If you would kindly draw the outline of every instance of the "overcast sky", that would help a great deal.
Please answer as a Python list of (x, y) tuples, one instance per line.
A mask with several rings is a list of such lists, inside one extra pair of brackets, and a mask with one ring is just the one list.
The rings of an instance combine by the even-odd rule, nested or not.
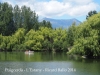
[(39, 16), (40, 17), (56, 18), (57, 19), (68, 19), (75, 18), (81, 21), (84, 21), (86, 18), (87, 13), (92, 10), (95, 10), (99, 12), (100, 10), (100, 0), (0, 0), (0, 2), (7, 2), (13, 5), (14, 7), (16, 4), (20, 6), (25, 5), (29, 7), (34, 11), (35, 9), (35, 11)]

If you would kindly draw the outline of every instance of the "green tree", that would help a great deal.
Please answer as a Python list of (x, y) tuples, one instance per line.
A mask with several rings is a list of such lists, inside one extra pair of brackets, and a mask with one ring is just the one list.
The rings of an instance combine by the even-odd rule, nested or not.
[(52, 24), (48, 21), (44, 20), (38, 24), (40, 24), (40, 27), (45, 27), (52, 28)]
[[(35, 28), (33, 29), (38, 29), (38, 17), (35, 12), (31, 11), (31, 9), (29, 7), (23, 6), (21, 8), (22, 13), (21, 11), (22, 23), (23, 27), (27, 30), (25, 31), (30, 31), (28, 30)], [(36, 27), (36, 25), (37, 25), (37, 26)]]
[(13, 7), (13, 15), (14, 25), (16, 28), (17, 31), (19, 29), (17, 28), (22, 28), (23, 26), (22, 25), (22, 21), (21, 10), (18, 5), (15, 5), (14, 9)]
[(75, 32), (77, 32), (76, 37), (77, 35), (77, 38), (74, 42), (74, 44), (72, 48), (68, 53), (72, 53), (82, 55), (87, 55), (87, 57), (99, 57), (100, 55), (100, 29), (99, 31), (100, 25), (100, 19), (99, 21), (100, 17), (100, 13), (99, 13), (95, 15), (94, 15), (89, 18), (88, 19), (88, 20), (84, 22), (75, 29), (79, 30)]
[(98, 11), (93, 10), (95, 11), (91, 11), (87, 13), (89, 14), (86, 16), (86, 20), (87, 19), (93, 15), (98, 13), (96, 12)]
[(66, 40), (67, 35), (66, 32), (68, 31), (61, 29), (63, 28), (59, 28), (55, 30), (53, 30), (53, 41), (54, 39), (53, 45), (53, 49), (57, 51), (63, 50), (67, 49), (67, 38)]
[(76, 30), (76, 27), (74, 22), (72, 25), (72, 26), (69, 27), (67, 31), (67, 42), (69, 46), (73, 46), (73, 45), (75, 38), (76, 32), (75, 34)]
[[(0, 4), (0, 33), (3, 35), (12, 35), (10, 34), (14, 33), (15, 29), (14, 25), (13, 18), (12, 6), (7, 3), (4, 3)], [(8, 31), (9, 31), (9, 32), (8, 33)]]

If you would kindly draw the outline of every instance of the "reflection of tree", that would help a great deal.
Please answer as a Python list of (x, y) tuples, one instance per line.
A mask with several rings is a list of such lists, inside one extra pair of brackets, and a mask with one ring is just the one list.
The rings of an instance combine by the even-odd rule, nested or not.
[[(100, 67), (100, 63), (99, 65), (100, 61), (97, 62), (97, 61), (89, 59), (82, 59), (79, 61), (77, 61), (73, 63), (73, 68), (77, 68), (76, 69), (77, 74), (82, 75), (96, 75), (94, 74), (99, 75), (100, 73), (99, 69)], [(98, 68), (98, 66), (99, 66), (99, 67)]]
[(7, 60), (7, 52), (5, 50), (5, 60)]

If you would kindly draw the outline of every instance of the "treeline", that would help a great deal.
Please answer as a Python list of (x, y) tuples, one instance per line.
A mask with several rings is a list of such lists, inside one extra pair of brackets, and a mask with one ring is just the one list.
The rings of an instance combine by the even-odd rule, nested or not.
[[(76, 26), (74, 22), (68, 29), (64, 29), (60, 28), (56, 29), (52, 29), (50, 22), (46, 22), (45, 20), (41, 22), (38, 22), (38, 17), (35, 12), (31, 11), (32, 10), (28, 7), (24, 6), (23, 5), (20, 9), (17, 4), (13, 9), (12, 6), (7, 3), (1, 3), (0, 6), (0, 50), (8, 51), (21, 50), (27, 50), (27, 49), (40, 51), (44, 50), (51, 51), (67, 51), (68, 54), (72, 54), (85, 55), (89, 57), (100, 57), (100, 13), (90, 12), (87, 17), (86, 21), (77, 26)], [(89, 14), (91, 13), (92, 15)]]
[(66, 40), (67, 42), (66, 36), (67, 38), (66, 30), (60, 29), (62, 28), (57, 29), (53, 29), (45, 27), (40, 27), (42, 28), (38, 28), (40, 29), (36, 31), (33, 29), (32, 29), (28, 32), (25, 34), (25, 29), (23, 28), (18, 29), (18, 31), (14, 32), (16, 33), (10, 36), (3, 36), (1, 33), (0, 38), (0, 48), (5, 51), (12, 51), (27, 50), (27, 49), (31, 50), (35, 50), (39, 51), (37, 50), (43, 51), (41, 50), (52, 51), (59, 51), (63, 50), (61, 51), (67, 50), (67, 44)]
[(38, 30), (40, 26), (41, 27), (47, 27), (52, 28), (51, 23), (44, 20), (41, 22), (38, 21), (38, 15), (34, 12), (36, 11), (32, 11), (29, 7), (24, 6), (20, 7), (17, 5), (16, 5), (13, 7), (11, 7), (13, 6), (7, 3), (0, 3), (0, 34), (5, 35), (3, 36), (13, 35), (11, 34), (16, 33), (14, 32), (20, 28), (24, 28), (27, 33), (30, 29), (33, 29)]

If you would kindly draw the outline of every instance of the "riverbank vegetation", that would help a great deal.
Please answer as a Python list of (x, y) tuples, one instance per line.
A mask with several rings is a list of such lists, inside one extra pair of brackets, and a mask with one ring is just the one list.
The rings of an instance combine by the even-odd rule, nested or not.
[(68, 52), (69, 54), (72, 53), (81, 55), (85, 55), (89, 57), (93, 56), (94, 57), (99, 57), (100, 55), (100, 13), (99, 13), (95, 15), (94, 15), (89, 18), (87, 19), (89, 20), (87, 20), (79, 25), (80, 26), (76, 26), (75, 28), (74, 35), (75, 33), (74, 37), (74, 40), (72, 49)]
[(25, 29), (23, 28), (18, 29), (15, 33), (16, 34), (14, 34), (10, 36), (4, 36), (0, 35), (0, 44), (1, 42), (0, 47), (2, 50), (12, 51), (11, 50), (13, 51), (14, 50), (18, 51), (16, 50), (24, 50), (28, 49), (33, 50), (65, 50), (67, 49), (66, 45), (67, 47), (66, 40), (67, 42), (66, 37), (66, 30), (60, 29), (62, 28), (56, 29), (54, 29), (54, 30), (50, 28), (44, 27), (40, 27), (39, 30), (35, 31), (34, 29), (31, 29), (29, 32), (25, 33)]
[(7, 3), (0, 3), (0, 15), (1, 13), (0, 18), (0, 49), (5, 51), (22, 50), (30, 49), (31, 50), (55, 50), (53, 51), (58, 50), (65, 50), (67, 49), (66, 44), (66, 30), (64, 30), (61, 28), (56, 29), (52, 29), (52, 26), (50, 22), (44, 20), (41, 22), (38, 21), (38, 15), (28, 7), (24, 6), (20, 7), (17, 5), (14, 7), (13, 7)]
[[(99, 57), (100, 55), (100, 13), (95, 13), (88, 17), (85, 22), (84, 22), (77, 26), (74, 22), (69, 28), (65, 29), (59, 28), (53, 29), (51, 23), (47, 21), (44, 20), (41, 22), (38, 21), (38, 15), (28, 7), (24, 6), (20, 7), (17, 5), (14, 7), (13, 7), (7, 3), (0, 3), (0, 50), (7, 51), (19, 51), (29, 49), (29, 50), (44, 51), (42, 50), (49, 51), (65, 51), (69, 54), (74, 54), (83, 55), (81, 56), (85, 55), (89, 57)], [(71, 49), (68, 49), (69, 48)]]

